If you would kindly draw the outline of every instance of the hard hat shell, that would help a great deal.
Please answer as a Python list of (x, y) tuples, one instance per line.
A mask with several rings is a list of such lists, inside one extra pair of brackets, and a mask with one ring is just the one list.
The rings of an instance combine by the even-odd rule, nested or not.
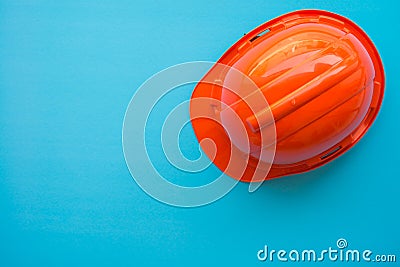
[[(213, 98), (231, 107), (240, 117), (245, 125), (251, 150), (245, 172), (238, 177), (232, 177), (244, 181), (250, 181), (260, 159), (254, 151), (265, 149), (260, 145), (260, 132), (272, 125), (268, 113), (272, 114), (273, 129), (276, 138), (275, 147), (275, 155), (270, 170), (265, 172), (264, 180), (307, 171), (327, 163), (342, 154), (359, 141), (374, 121), (382, 101), (384, 89), (384, 74), (382, 62), (374, 45), (365, 33), (354, 22), (336, 14), (319, 10), (300, 10), (280, 16), (252, 30), (226, 51), (217, 63), (226, 65), (243, 73), (251, 79), (268, 102), (269, 106), (255, 112), (249, 112), (243, 98), (221, 86), (199, 82), (192, 95), (191, 116), (194, 109), (194, 99), (202, 97)], [(197, 118), (191, 122), (198, 139), (211, 138), (216, 143), (217, 149), (216, 155), (209, 155), (218, 168), (225, 170), (229, 153), (237, 153), (230, 149), (230, 138), (223, 129), (224, 125), (216, 125), (215, 121)], [(217, 70), (212, 68), (209, 74)], [(208, 155), (208, 149), (202, 147)]]

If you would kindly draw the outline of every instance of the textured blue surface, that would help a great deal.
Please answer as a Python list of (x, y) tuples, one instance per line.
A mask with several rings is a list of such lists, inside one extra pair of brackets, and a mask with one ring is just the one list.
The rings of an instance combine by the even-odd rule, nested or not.
[[(400, 156), (398, 103), (400, 99), (399, 55), (398, 50), (400, 27), (397, 2), (368, 0), (347, 2), (345, 1), (240, 1), (189, 3), (176, 1), (172, 4), (149, 1), (0, 1), (0, 266), (152, 266), (185, 266), (189, 264), (199, 266), (236, 266), (273, 265), (257, 262), (256, 253), (266, 244), (276, 248), (293, 249), (321, 249), (334, 245), (338, 237), (345, 237), (352, 248), (370, 249), (380, 253), (396, 253), (400, 256), (399, 178), (398, 169)], [(362, 140), (346, 154), (328, 165), (311, 172), (268, 182), (257, 193), (249, 194), (245, 184), (240, 184), (222, 200), (202, 208), (189, 209), (175, 208), (160, 203), (147, 196), (133, 181), (124, 162), (121, 143), (121, 131), (124, 112), (135, 90), (150, 76), (168, 66), (187, 61), (198, 60), (214, 61), (241, 36), (258, 25), (281, 14), (301, 8), (319, 8), (339, 13), (358, 23), (371, 37), (380, 51), (386, 70), (386, 93), (381, 111), (374, 125)], [(189, 135), (184, 147), (184, 153), (196, 153), (190, 144), (197, 148), (195, 139)], [(189, 97), (190, 93), (182, 92), (182, 98)]]

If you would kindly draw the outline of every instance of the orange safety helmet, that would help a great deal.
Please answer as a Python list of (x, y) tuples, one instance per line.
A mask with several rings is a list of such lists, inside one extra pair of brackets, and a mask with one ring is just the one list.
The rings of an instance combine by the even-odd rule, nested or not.
[[(216, 79), (217, 83), (211, 84), (202, 80), (197, 85), (192, 95), (190, 109), (194, 131), (199, 141), (207, 138), (213, 140), (217, 150), (213, 152), (209, 145), (201, 142), (201, 146), (217, 167), (234, 178), (243, 181), (250, 182), (257, 169), (262, 172), (262, 180), (308, 171), (327, 163), (342, 154), (359, 141), (374, 121), (382, 101), (384, 89), (384, 71), (380, 57), (374, 45), (361, 28), (348, 19), (333, 13), (317, 10), (302, 10), (286, 14), (272, 20), (256, 28), (244, 36), (225, 53), (216, 64), (227, 66), (228, 70), (214, 67), (205, 75)], [(244, 125), (246, 135), (232, 136), (227, 134), (226, 127), (235, 130), (236, 124), (230, 120), (222, 118), (221, 105), (225, 105), (235, 112)], [(228, 90), (224, 85), (232, 69), (239, 71), (251, 79), (256, 86), (252, 87), (237, 81), (239, 90)], [(228, 157), (245, 158), (245, 170), (241, 172), (227, 171)], [(272, 146), (275, 154), (269, 168), (262, 169), (260, 153)], [(245, 100), (250, 95), (260, 94), (266, 101), (263, 107), (255, 107)], [(268, 130), (275, 140), (273, 144), (260, 145), (262, 132)], [(244, 138), (249, 145), (249, 151), (242, 150), (232, 138)], [(208, 98), (221, 102), (220, 106), (212, 106), (203, 101), (194, 101), (201, 98)], [(199, 111), (207, 115), (214, 118), (200, 118)]]

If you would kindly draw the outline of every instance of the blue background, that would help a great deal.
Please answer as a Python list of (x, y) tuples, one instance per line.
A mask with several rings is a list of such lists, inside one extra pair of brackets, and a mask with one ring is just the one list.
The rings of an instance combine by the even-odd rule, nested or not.
[[(188, 3), (184, 1), (171, 3), (151, 1), (0, 1), (0, 266), (186, 266), (236, 266), (273, 265), (269, 262), (257, 262), (256, 253), (266, 244), (275, 249), (323, 249), (335, 245), (337, 238), (346, 237), (350, 248), (369, 249), (377, 253), (395, 253), (399, 261), (400, 234), (399, 197), (400, 177), (398, 173), (400, 144), (397, 137), (400, 129), (398, 112), (400, 77), (398, 48), (400, 28), (398, 17), (399, 3), (392, 1), (297, 1), (236, 1)], [(121, 131), (124, 112), (135, 90), (152, 74), (174, 64), (196, 60), (214, 61), (242, 35), (260, 24), (282, 14), (301, 8), (319, 8), (339, 13), (355, 21), (370, 35), (380, 52), (385, 66), (387, 84), (383, 106), (374, 125), (362, 140), (346, 154), (327, 165), (309, 173), (270, 181), (254, 194), (247, 193), (247, 184), (240, 184), (222, 200), (201, 208), (187, 209), (170, 207), (154, 200), (144, 193), (132, 179), (124, 161), (121, 142)], [(186, 150), (190, 155), (192, 146), (197, 149), (193, 136), (188, 133)], [(191, 93), (183, 92), (182, 96), (188, 97)], [(337, 266), (342, 264), (325, 262)]]

